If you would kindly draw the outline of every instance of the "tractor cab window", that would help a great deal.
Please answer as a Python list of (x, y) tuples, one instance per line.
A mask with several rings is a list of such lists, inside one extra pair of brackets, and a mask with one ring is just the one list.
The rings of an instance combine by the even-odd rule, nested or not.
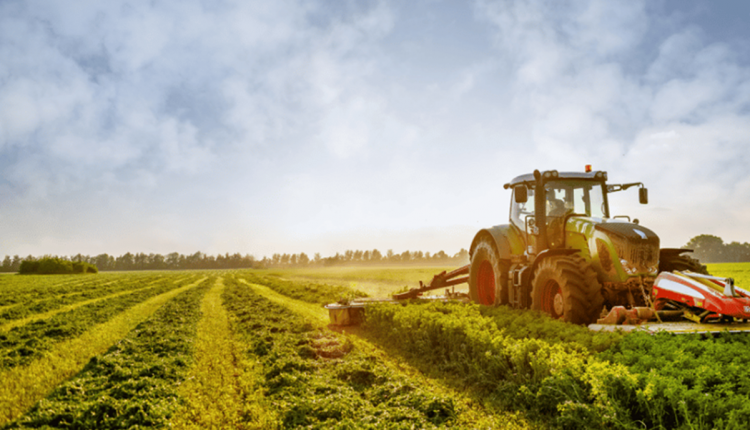
[[(552, 223), (560, 224), (564, 217), (572, 214), (590, 217), (609, 218), (608, 211), (602, 183), (588, 180), (565, 179), (567, 180), (548, 181), (545, 185), (545, 203), (548, 227)], [(514, 197), (511, 201), (510, 219), (512, 223), (522, 231), (526, 231), (529, 218), (534, 218), (535, 212), (535, 190), (533, 185), (528, 187), (528, 200), (523, 203), (516, 203)]]
[(554, 187), (552, 183), (548, 183), (545, 187), (546, 197), (546, 215), (549, 217), (560, 217), (572, 212), (573, 208), (573, 199), (569, 197), (572, 189), (560, 187)]
[(528, 198), (526, 202), (522, 203), (516, 203), (515, 198), (511, 199), (511, 215), (510, 213), (511, 222), (517, 226), (521, 231), (525, 231), (526, 225), (526, 221), (529, 216), (534, 217), (534, 188), (528, 188)]
[(553, 181), (546, 184), (545, 187), (547, 195), (547, 215), (551, 217), (559, 217), (570, 214), (585, 215), (583, 216), (603, 218), (608, 217), (608, 212), (603, 188), (601, 183), (597, 182), (581, 180), (568, 180), (564, 181)]

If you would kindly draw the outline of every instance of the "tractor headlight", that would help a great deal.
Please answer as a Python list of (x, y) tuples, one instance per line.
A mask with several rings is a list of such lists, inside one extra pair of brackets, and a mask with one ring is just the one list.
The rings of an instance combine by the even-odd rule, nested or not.
[[(624, 271), (629, 275), (633, 275), (639, 272), (639, 268), (632, 263), (624, 259), (619, 259)], [(658, 266), (651, 266), (647, 268), (648, 274), (656, 275), (658, 271)]]
[(625, 272), (630, 275), (633, 275), (637, 273), (637, 268), (632, 264), (628, 261), (624, 259), (620, 259), (620, 262)]

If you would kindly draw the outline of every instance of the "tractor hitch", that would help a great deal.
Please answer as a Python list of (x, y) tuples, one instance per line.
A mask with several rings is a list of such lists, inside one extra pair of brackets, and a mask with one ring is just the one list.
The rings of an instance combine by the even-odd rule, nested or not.
[(418, 298), (421, 294), (425, 292), (448, 287), (464, 283), (468, 283), (469, 278), (468, 276), (458, 277), (462, 275), (468, 275), (470, 266), (467, 265), (449, 272), (444, 271), (434, 276), (430, 283), (425, 285), (421, 280), (420, 283), (420, 287), (411, 289), (405, 292), (392, 295), (395, 300), (404, 300)]

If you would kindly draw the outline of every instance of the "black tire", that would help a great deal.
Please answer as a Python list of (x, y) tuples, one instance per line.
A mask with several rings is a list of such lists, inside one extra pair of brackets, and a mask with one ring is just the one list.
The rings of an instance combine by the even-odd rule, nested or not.
[(489, 306), (507, 305), (509, 303), (508, 286), (508, 275), (509, 265), (508, 261), (500, 259), (491, 238), (485, 237), (476, 246), (472, 254), (469, 278), (469, 294), (471, 299), (476, 303)]
[(710, 275), (705, 265), (702, 265), (699, 260), (686, 256), (673, 253), (663, 253), (660, 255), (659, 268), (659, 272), (683, 271), (688, 270), (692, 272), (708, 275)]
[(555, 256), (544, 259), (536, 268), (532, 282), (532, 308), (546, 313), (555, 318), (576, 324), (589, 324), (595, 322), (600, 315), (604, 301), (600, 285), (595, 272), (591, 267), (582, 257), (575, 255)]

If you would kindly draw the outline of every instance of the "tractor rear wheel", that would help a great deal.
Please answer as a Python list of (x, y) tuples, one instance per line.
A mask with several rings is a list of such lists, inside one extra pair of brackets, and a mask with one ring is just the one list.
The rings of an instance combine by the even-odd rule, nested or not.
[(508, 278), (509, 262), (500, 259), (491, 238), (483, 238), (477, 245), (472, 254), (469, 277), (469, 295), (473, 302), (488, 306), (507, 305), (509, 301), (508, 290)]
[(589, 324), (595, 322), (601, 312), (603, 305), (601, 286), (597, 280), (596, 274), (589, 264), (582, 258), (576, 255), (555, 256), (544, 259), (536, 268), (532, 282), (532, 308), (546, 313), (557, 319), (577, 324)]
[(660, 258), (658, 272), (671, 272), (675, 270), (680, 271), (688, 270), (692, 272), (709, 275), (709, 273), (705, 265), (702, 265), (699, 260), (686, 256), (675, 253), (670, 253), (662, 252)]

